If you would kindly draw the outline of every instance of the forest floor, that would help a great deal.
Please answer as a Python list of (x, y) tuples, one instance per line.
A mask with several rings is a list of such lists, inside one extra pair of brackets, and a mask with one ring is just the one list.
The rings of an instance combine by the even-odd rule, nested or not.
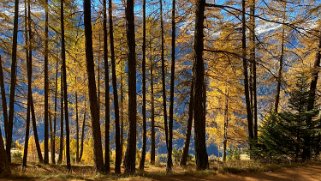
[(138, 171), (136, 175), (132, 176), (109, 174), (111, 175), (95, 175), (94, 172), (93, 167), (89, 166), (73, 166), (72, 172), (70, 173), (66, 171), (65, 167), (61, 166), (30, 164), (26, 170), (22, 170), (20, 165), (12, 165), (13, 172), (12, 176), (8, 178), (0, 178), (0, 181), (15, 180), (33, 181), (34, 180), (56, 180), (60, 181), (65, 180), (70, 180), (74, 181), (79, 180), (109, 180), (132, 181), (189, 181), (187, 180), (196, 181), (321, 181), (321, 162), (317, 162), (301, 164), (288, 165), (262, 164), (246, 162), (239, 162), (235, 163), (230, 163), (223, 165), (213, 165), (208, 171), (195, 171), (194, 166), (190, 166), (186, 168), (174, 167), (172, 174), (165, 174), (166, 166), (146, 166), (145, 172), (140, 172)]

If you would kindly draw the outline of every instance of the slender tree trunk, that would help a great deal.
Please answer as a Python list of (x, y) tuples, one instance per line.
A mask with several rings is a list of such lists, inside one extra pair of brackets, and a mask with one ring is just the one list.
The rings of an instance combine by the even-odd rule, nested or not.
[(64, 118), (64, 111), (63, 104), (64, 106), (63, 95), (63, 80), (61, 76), (61, 82), (60, 103), (60, 147), (59, 152), (58, 163), (61, 164), (63, 159), (64, 142), (64, 120), (63, 122)]
[(42, 154), (40, 145), (39, 140), (38, 132), (37, 130), (37, 126), (35, 112), (33, 98), (32, 93), (31, 95), (31, 110), (32, 122), (33, 126), (34, 138), (36, 146), (39, 162), (42, 163), (44, 162)]
[(171, 75), (170, 94), (170, 103), (169, 126), (169, 138), (167, 162), (167, 172), (171, 172), (172, 170), (173, 163), (172, 162), (172, 151), (173, 131), (173, 127), (174, 117), (173, 119), (174, 113), (174, 97), (175, 77), (175, 53), (176, 43), (175, 45), (176, 37), (176, 24), (175, 20), (176, 16), (175, 17), (176, 9), (176, 0), (173, 0), (172, 3), (172, 43), (171, 41), (172, 48), (172, 52), (171, 57), (172, 61), (171, 66)]
[[(279, 61), (279, 68), (277, 80), (277, 87), (275, 101), (274, 112), (277, 113), (278, 113), (280, 99), (280, 95), (282, 83), (282, 78), (284, 57), (285, 41), (285, 28), (283, 24), (282, 26), (281, 43), (281, 53)], [(286, 14), (286, 4), (284, 4), (283, 19), (283, 23), (285, 22)]]
[(57, 59), (56, 64), (55, 81), (55, 95), (54, 102), (55, 100), (54, 111), (53, 128), (53, 133), (51, 143), (51, 154), (52, 164), (55, 164), (56, 162), (55, 154), (56, 152), (56, 132), (57, 116), (57, 105), (58, 89), (58, 71), (59, 63)]
[(28, 14), (27, 12), (28, 17), (28, 21), (24, 23), (27, 23), (28, 31), (28, 36), (26, 36), (26, 40), (28, 40), (28, 44), (27, 49), (28, 55), (25, 56), (29, 59), (27, 59), (27, 75), (28, 89), (27, 98), (27, 110), (26, 129), (25, 139), (24, 150), (22, 166), (23, 168), (27, 167), (27, 163), (28, 147), (29, 140), (30, 124), (31, 116), (30, 118), (30, 113), (32, 98), (32, 36), (31, 21), (31, 17), (30, 0), (28, 0), (27, 6), (28, 8)]
[(136, 147), (136, 114), (137, 110), (136, 99), (136, 64), (135, 41), (135, 37), (134, 14), (134, 0), (127, 0), (127, 4), (125, 12), (126, 16), (126, 32), (127, 36), (128, 54), (128, 95), (129, 99), (128, 104), (128, 116), (129, 128), (127, 140), (127, 148), (125, 156), (124, 164), (125, 168), (125, 173), (130, 174), (136, 173), (135, 172)]
[[(155, 150), (156, 146), (155, 133), (155, 116), (154, 99), (154, 77), (153, 75), (154, 63), (152, 58), (150, 58), (151, 64), (150, 72), (151, 76), (151, 84), (150, 82), (151, 90), (151, 152), (150, 150), (151, 158), (151, 164), (154, 165), (155, 163)], [(151, 50), (151, 47), (150, 48)]]
[(90, 103), (90, 107), (92, 122), (92, 131), (94, 142), (95, 147), (94, 148), (94, 157), (96, 170), (99, 172), (103, 172), (104, 170), (103, 155), (102, 149), (101, 132), (100, 128), (98, 104), (97, 93), (94, 68), (93, 52), (92, 43), (92, 36), (91, 13), (91, 1), (89, 0), (84, 0), (84, 16), (85, 32), (85, 36), (86, 42), (85, 40), (86, 52), (86, 58), (88, 82), (89, 97)]
[(82, 158), (83, 153), (84, 141), (85, 129), (86, 123), (85, 125), (86, 121), (86, 117), (87, 109), (86, 103), (85, 101), (85, 105), (84, 114), (82, 128), (81, 141), (80, 152), (79, 159), (80, 163)]
[(142, 138), (143, 136), (142, 149), (141, 158), (139, 167), (142, 171), (144, 170), (146, 153), (146, 142), (147, 138), (146, 134), (147, 130), (146, 125), (146, 0), (143, 0), (143, 41), (142, 50), (143, 54), (142, 61), (142, 94), (143, 98), (142, 107), (143, 125), (143, 129)]
[(64, 21), (64, 0), (61, 0), (61, 12), (60, 16), (61, 34), (61, 49), (62, 67), (63, 83), (64, 95), (63, 93), (64, 99), (64, 107), (65, 117), (66, 135), (66, 152), (67, 168), (70, 172), (71, 168), (70, 157), (70, 140), (69, 133), (70, 133), (69, 129), (68, 102), (67, 80), (66, 67), (66, 61), (65, 48)]
[(4, 177), (9, 175), (11, 174), (10, 165), (8, 162), (8, 161), (5, 150), (4, 145), (3, 139), (2, 136), (2, 132), (0, 128), (0, 160), (1, 158), (0, 167), (0, 177)]
[(226, 94), (225, 97), (225, 102), (224, 119), (224, 132), (223, 149), (223, 162), (226, 162), (227, 150), (228, 133), (229, 116), (229, 93), (228, 88), (225, 89), (227, 89), (225, 93)]
[(8, 124), (8, 120), (7, 103), (5, 90), (4, 77), (2, 63), (1, 54), (0, 57), (0, 83), (1, 93), (2, 107), (4, 123), (5, 128)]
[(161, 27), (161, 60), (162, 66), (161, 64), (162, 70), (162, 89), (163, 103), (164, 123), (165, 137), (167, 152), (169, 148), (168, 143), (168, 129), (167, 112), (167, 108), (166, 104), (167, 100), (166, 96), (166, 92), (165, 75), (166, 77), (165, 66), (164, 49), (164, 42), (165, 44), (164, 33), (163, 16), (163, 0), (160, 0), (160, 9), (161, 23), (160, 21)]
[(187, 161), (189, 150), (190, 141), (191, 137), (192, 126), (193, 120), (193, 113), (194, 105), (193, 96), (194, 82), (192, 81), (190, 93), (189, 109), (188, 114), (189, 115), (187, 125), (187, 129), (185, 141), (183, 151), (181, 160), (180, 164), (181, 166), (185, 166), (187, 165)]
[(109, 138), (110, 126), (110, 105), (109, 86), (109, 75), (108, 56), (108, 46), (107, 41), (108, 37), (107, 26), (107, 4), (106, 0), (103, 0), (103, 29), (104, 35), (103, 33), (104, 47), (104, 56), (105, 82), (105, 169), (106, 173), (109, 173), (110, 171), (110, 142)]
[(49, 106), (48, 102), (49, 96), (49, 88), (48, 69), (48, 18), (49, 20), (48, 13), (48, 0), (46, 0), (45, 3), (45, 41), (44, 60), (44, 163), (47, 164), (49, 163), (49, 143), (48, 145), (49, 139), (48, 125), (49, 113)]
[(204, 22), (205, 0), (196, 0), (196, 18), (195, 22), (194, 43), (194, 62), (194, 83), (195, 81), (193, 93), (194, 105), (194, 118), (195, 124), (194, 122), (195, 140), (195, 152), (196, 168), (199, 170), (203, 170), (208, 168), (208, 157), (206, 149), (206, 95), (204, 75), (204, 61), (202, 56), (204, 47), (203, 39), (204, 35), (203, 30), (204, 26)]
[(251, 45), (250, 48), (250, 55), (252, 80), (252, 92), (251, 92), (253, 96), (252, 102), (252, 106), (254, 125), (254, 139), (257, 140), (258, 128), (257, 121), (258, 123), (257, 110), (257, 88), (256, 61), (256, 54), (255, 56), (256, 49), (256, 45), (255, 36), (256, 38), (255, 31), (255, 0), (251, 0), (250, 3), (250, 32), (249, 30), (250, 34), (249, 37)]
[(78, 104), (78, 98), (77, 91), (75, 92), (76, 110), (76, 162), (80, 163), (78, 162), (80, 162), (79, 157), (79, 119)]
[(113, 93), (114, 99), (115, 119), (115, 136), (116, 152), (115, 169), (115, 173), (120, 173), (121, 171), (121, 167), (120, 169), (121, 163), (121, 151), (120, 134), (120, 130), (119, 111), (118, 96), (117, 89), (117, 85), (116, 68), (116, 64), (114, 46), (114, 36), (113, 31), (114, 33), (113, 27), (112, 8), (112, 0), (109, 0), (109, 9), (108, 7), (109, 13), (109, 25), (110, 45), (111, 58), (112, 72), (112, 77)]
[(8, 123), (5, 127), (6, 137), (6, 151), (8, 159), (8, 162), (11, 163), (11, 154), (12, 134), (13, 130), (14, 112), (15, 95), (16, 87), (16, 81), (17, 61), (17, 41), (18, 31), (19, 11), (19, 0), (15, 0), (14, 20), (13, 35), (12, 51), (11, 53), (12, 57), (11, 68), (11, 72), (10, 91), (9, 112), (9, 116)]
[[(123, 72), (122, 70), (121, 77), (121, 88), (120, 86), (121, 94), (121, 98), (120, 102), (121, 100), (120, 106), (121, 106), (120, 110), (121, 110), (120, 114), (121, 118), (120, 133), (120, 154), (121, 152), (120, 158), (121, 156), (120, 160), (122, 160), (123, 156), (123, 150), (124, 134), (124, 92), (123, 85), (124, 87), (123, 78)], [(123, 64), (121, 64), (123, 70)]]
[(244, 86), (246, 106), (247, 114), (248, 130), (250, 149), (251, 151), (251, 143), (254, 137), (253, 134), (253, 120), (251, 107), (250, 98), (249, 86), (248, 79), (249, 81), (248, 74), (248, 61), (246, 57), (246, 19), (245, 15), (246, 13), (245, 0), (242, 0), (242, 52), (243, 66), (244, 82)]

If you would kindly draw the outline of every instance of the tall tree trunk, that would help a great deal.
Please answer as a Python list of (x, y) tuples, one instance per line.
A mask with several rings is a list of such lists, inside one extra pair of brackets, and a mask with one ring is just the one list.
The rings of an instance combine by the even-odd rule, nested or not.
[(85, 127), (86, 120), (87, 106), (85, 101), (85, 105), (84, 114), (82, 127), (81, 142), (80, 148), (79, 161), (81, 162), (82, 157), (83, 153), (84, 143)]
[(58, 163), (61, 164), (63, 159), (64, 142), (64, 120), (63, 122), (64, 118), (64, 111), (63, 104), (64, 106), (63, 95), (63, 80), (61, 76), (61, 80), (60, 95), (60, 147), (59, 152)]
[(108, 10), (109, 14), (109, 25), (110, 45), (111, 58), (112, 72), (112, 79), (113, 91), (114, 101), (115, 121), (115, 136), (116, 152), (115, 169), (115, 173), (120, 173), (121, 171), (121, 167), (120, 169), (121, 163), (121, 151), (120, 134), (120, 130), (119, 111), (118, 99), (117, 86), (116, 67), (115, 53), (114, 46), (114, 36), (113, 31), (114, 33), (113, 27), (112, 8), (112, 0), (109, 0), (109, 6)]
[(49, 111), (49, 106), (48, 102), (49, 96), (49, 88), (48, 69), (48, 17), (48, 0), (46, 0), (45, 3), (45, 41), (44, 60), (44, 163), (47, 164), (49, 163), (49, 143), (48, 145), (49, 139), (48, 127)]
[[(150, 58), (151, 64), (150, 72), (151, 76), (151, 84), (150, 82), (151, 90), (151, 149), (150, 153), (151, 157), (151, 161), (150, 161), (153, 166), (155, 163), (155, 150), (156, 146), (155, 133), (155, 116), (154, 99), (154, 78), (153, 74), (154, 64), (152, 57)], [(150, 50), (151, 48), (151, 42), (150, 44)]]
[(161, 23), (161, 60), (162, 66), (161, 64), (162, 70), (162, 87), (163, 105), (164, 123), (165, 137), (167, 152), (169, 148), (168, 145), (168, 129), (167, 112), (167, 108), (166, 104), (167, 100), (166, 96), (166, 92), (165, 75), (166, 77), (165, 66), (164, 49), (164, 45), (165, 41), (164, 34), (163, 15), (163, 0), (160, 0), (160, 12), (161, 20), (160, 25)]
[(67, 80), (66, 67), (66, 61), (65, 48), (64, 21), (64, 0), (61, 0), (61, 12), (60, 16), (61, 34), (61, 51), (62, 65), (63, 85), (64, 95), (63, 93), (64, 99), (64, 108), (65, 116), (66, 136), (66, 151), (67, 169), (70, 170), (71, 170), (70, 156), (70, 140), (69, 133), (70, 133), (69, 129), (68, 102)]
[(27, 80), (28, 84), (27, 103), (27, 110), (26, 129), (25, 137), (24, 152), (23, 157), (22, 166), (24, 169), (27, 165), (28, 145), (29, 141), (30, 123), (31, 118), (30, 115), (31, 111), (32, 93), (32, 36), (31, 21), (31, 17), (30, 0), (28, 0), (27, 7), (27, 15), (28, 17), (26, 22), (24, 23), (27, 23), (28, 31), (28, 36), (25, 37), (28, 49), (27, 47), (27, 49), (26, 53), (29, 53), (25, 56), (28, 58), (26, 62), (27, 64)]
[(9, 112), (9, 116), (8, 123), (5, 127), (6, 137), (6, 151), (8, 159), (8, 162), (11, 163), (11, 154), (12, 134), (13, 130), (14, 112), (15, 97), (16, 85), (16, 81), (17, 61), (17, 41), (18, 31), (19, 11), (19, 0), (15, 0), (14, 20), (13, 35), (12, 51), (11, 53), (12, 57), (11, 68), (11, 72), (10, 91)]
[(91, 1), (89, 0), (84, 0), (84, 14), (85, 34), (86, 58), (88, 82), (89, 97), (90, 103), (90, 107), (92, 122), (92, 131), (94, 142), (94, 157), (96, 170), (99, 172), (103, 172), (104, 170), (103, 155), (102, 149), (101, 132), (100, 128), (98, 104), (95, 78), (94, 65), (93, 55), (92, 38), (91, 12)]
[(256, 38), (255, 31), (255, 0), (251, 0), (250, 3), (250, 23), (249, 25), (250, 29), (249, 33), (250, 32), (249, 37), (251, 45), (250, 48), (250, 60), (251, 64), (252, 84), (252, 109), (253, 113), (254, 131), (253, 135), (255, 140), (257, 140), (258, 127), (257, 122), (258, 122), (257, 111), (257, 88), (256, 61), (256, 54), (255, 56), (256, 50), (256, 45), (255, 36)]
[(124, 164), (125, 168), (125, 173), (131, 174), (135, 173), (136, 146), (136, 114), (137, 110), (136, 99), (136, 63), (135, 42), (135, 38), (134, 15), (134, 0), (127, 0), (127, 4), (125, 12), (126, 16), (126, 32), (127, 36), (128, 54), (128, 95), (129, 99), (128, 104), (128, 116), (129, 128), (127, 140), (127, 147)]
[(103, 44), (104, 52), (104, 66), (105, 72), (104, 76), (105, 80), (105, 169), (106, 173), (110, 173), (110, 142), (109, 138), (110, 126), (110, 105), (109, 86), (109, 75), (108, 56), (108, 46), (107, 41), (108, 37), (107, 26), (107, 4), (106, 0), (103, 0), (103, 33), (104, 46)]
[[(282, 78), (284, 59), (285, 40), (285, 25), (282, 25), (281, 43), (281, 53), (279, 61), (279, 68), (277, 80), (277, 87), (275, 101), (274, 112), (277, 113), (278, 113), (280, 99), (280, 95), (282, 83)], [(286, 13), (286, 3), (284, 3), (283, 19), (283, 23), (285, 23)]]
[(194, 105), (194, 118), (195, 146), (196, 168), (199, 170), (203, 170), (208, 168), (208, 157), (206, 149), (206, 136), (205, 138), (206, 132), (206, 95), (204, 75), (204, 66), (203, 53), (204, 45), (203, 41), (204, 33), (203, 34), (204, 22), (205, 0), (196, 0), (196, 18), (195, 22), (194, 43), (194, 83), (195, 81), (193, 93)]
[(246, 57), (246, 19), (245, 15), (246, 13), (245, 0), (242, 0), (242, 54), (243, 66), (244, 82), (244, 86), (246, 106), (247, 114), (248, 130), (250, 149), (251, 151), (251, 143), (254, 137), (253, 136), (253, 120), (251, 107), (250, 98), (249, 86), (248, 79), (249, 81), (248, 74), (248, 61)]
[(194, 105), (193, 96), (194, 82), (192, 81), (190, 93), (189, 109), (188, 114), (187, 129), (185, 140), (182, 156), (180, 163), (181, 166), (185, 166), (187, 165), (187, 161), (189, 150), (190, 141), (191, 137), (192, 126), (193, 120), (193, 113)]
[(171, 172), (172, 170), (173, 163), (172, 162), (172, 151), (173, 131), (173, 127), (174, 117), (173, 119), (174, 111), (174, 97), (175, 77), (175, 52), (176, 44), (175, 46), (176, 36), (176, 24), (175, 20), (176, 16), (175, 17), (176, 9), (176, 0), (173, 0), (172, 3), (172, 35), (171, 44), (172, 52), (171, 57), (172, 61), (171, 66), (171, 74), (170, 93), (170, 108), (169, 113), (170, 111), (169, 118), (169, 137), (168, 146), (167, 165), (167, 172)]
[(10, 163), (9, 165), (5, 150), (4, 145), (3, 139), (2, 136), (2, 132), (0, 128), (0, 160), (1, 158), (0, 167), (0, 177), (4, 177), (9, 175), (11, 174)]
[[(124, 134), (124, 92), (123, 85), (124, 87), (123, 78), (123, 71), (122, 72), (121, 75), (121, 83), (120, 87), (121, 95), (120, 94), (121, 98), (120, 107), (121, 107), (120, 110), (121, 110), (120, 114), (121, 118), (120, 129), (120, 155), (121, 153), (120, 158), (121, 161), (123, 157), (123, 150)], [(121, 65), (123, 70), (123, 63)]]
[(53, 128), (53, 133), (51, 143), (51, 154), (52, 164), (55, 164), (56, 162), (55, 153), (56, 155), (56, 132), (57, 116), (57, 105), (58, 89), (58, 71), (59, 63), (57, 59), (56, 64), (55, 81), (55, 95), (54, 102), (55, 100), (54, 111)]
[(75, 104), (76, 108), (76, 162), (80, 162), (79, 157), (79, 119), (78, 104), (78, 99), (77, 90), (75, 93), (75, 100), (76, 104), (75, 102), (76, 106)]
[(146, 0), (143, 0), (143, 41), (142, 50), (143, 54), (142, 61), (142, 94), (143, 98), (142, 107), (143, 125), (143, 131), (142, 135), (143, 139), (142, 146), (142, 150), (140, 164), (139, 166), (140, 170), (144, 170), (146, 153), (146, 139), (147, 141), (146, 134), (147, 130), (146, 129)]
[(229, 116), (229, 91), (227, 87), (225, 93), (225, 102), (224, 119), (224, 132), (223, 149), (223, 162), (226, 162), (227, 150), (228, 133)]

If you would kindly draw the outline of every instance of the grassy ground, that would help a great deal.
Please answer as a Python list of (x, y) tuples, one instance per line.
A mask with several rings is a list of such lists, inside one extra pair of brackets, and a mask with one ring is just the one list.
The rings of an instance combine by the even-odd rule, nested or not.
[[(131, 176), (110, 174), (108, 175), (103, 175), (95, 174), (94, 168), (90, 166), (76, 165), (72, 167), (72, 172), (68, 172), (64, 166), (35, 164), (29, 164), (26, 170), (22, 170), (21, 166), (17, 164), (11, 166), (13, 171), (12, 177), (0, 179), (1, 180), (78, 180), (131, 180), (135, 181), (165, 180), (181, 181), (192, 180), (201, 180), (205, 181), (216, 180), (239, 180), (250, 181), (258, 179), (259, 180), (264, 180), (263, 178), (267, 178), (266, 180), (295, 180), (300, 178), (294, 174), (301, 173), (308, 175), (302, 180), (309, 181), (309, 175), (316, 175), (315, 169), (319, 169), (318, 174), (320, 174), (321, 167), (321, 163), (315, 162), (316, 163), (296, 164), (285, 164), (281, 165), (273, 164), (263, 164), (255, 162), (245, 161), (237, 161), (235, 162), (228, 162), (224, 164), (211, 164), (209, 170), (203, 171), (197, 171), (194, 169), (194, 165), (190, 165), (185, 168), (175, 166), (171, 174), (167, 174), (165, 171), (166, 169), (164, 165), (156, 166), (147, 165), (144, 172), (137, 171), (137, 174)], [(272, 178), (272, 174), (276, 174)], [(321, 178), (321, 174), (320, 176), (317, 178)]]

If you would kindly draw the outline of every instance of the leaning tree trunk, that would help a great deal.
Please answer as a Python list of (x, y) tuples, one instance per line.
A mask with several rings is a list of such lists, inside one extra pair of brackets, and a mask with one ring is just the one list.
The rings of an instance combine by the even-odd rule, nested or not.
[(115, 136), (116, 152), (115, 169), (115, 173), (120, 173), (121, 171), (121, 167), (120, 169), (121, 163), (121, 148), (120, 133), (120, 129), (119, 110), (118, 98), (117, 87), (116, 66), (115, 54), (114, 45), (114, 36), (113, 31), (114, 33), (113, 27), (112, 8), (112, 0), (109, 0), (109, 25), (110, 45), (111, 58), (112, 70), (112, 80), (113, 90), (114, 100), (115, 120)]
[(193, 69), (194, 77), (194, 89), (193, 93), (194, 105), (194, 127), (195, 137), (194, 135), (195, 143), (195, 152), (196, 168), (199, 170), (203, 170), (208, 168), (208, 157), (206, 149), (206, 95), (204, 75), (204, 66), (203, 53), (204, 45), (203, 41), (204, 37), (204, 31), (203, 33), (204, 23), (205, 0), (196, 0), (196, 17), (195, 21), (194, 44), (194, 65)]
[(78, 103), (78, 95), (76, 90), (75, 94), (76, 114), (76, 162), (80, 163), (78, 162), (80, 162), (79, 157), (79, 118)]
[(187, 130), (186, 135), (183, 151), (182, 156), (180, 163), (181, 166), (185, 166), (187, 165), (187, 161), (189, 149), (191, 134), (193, 119), (193, 113), (194, 105), (193, 96), (194, 82), (192, 81), (190, 93), (189, 109), (188, 114)]
[(146, 134), (146, 92), (146, 0), (143, 0), (143, 36), (142, 53), (143, 51), (142, 60), (142, 94), (143, 98), (142, 107), (143, 125), (143, 130), (142, 137), (143, 135), (142, 150), (140, 164), (139, 166), (140, 170), (144, 170), (146, 153), (146, 139), (147, 141)]
[(48, 17), (48, 0), (46, 0), (45, 3), (45, 41), (44, 60), (44, 79), (45, 77), (44, 84), (44, 163), (47, 164), (49, 163), (49, 133), (48, 129), (49, 109), (49, 91), (48, 64)]
[(4, 122), (5, 128), (7, 124), (8, 126), (8, 118), (7, 105), (5, 89), (4, 78), (2, 63), (1, 54), (0, 57), (0, 85), (1, 91), (2, 108)]
[(61, 51), (62, 65), (63, 85), (64, 95), (63, 93), (65, 118), (66, 134), (66, 151), (67, 169), (70, 170), (71, 170), (70, 156), (70, 138), (69, 133), (70, 135), (69, 126), (68, 106), (68, 98), (67, 83), (66, 64), (65, 45), (64, 25), (64, 0), (61, 0), (61, 12), (60, 16), (61, 34)]
[(16, 82), (17, 62), (17, 43), (18, 31), (19, 11), (19, 0), (15, 0), (14, 26), (13, 29), (13, 38), (12, 49), (11, 56), (12, 54), (11, 71), (10, 91), (9, 108), (9, 117), (8, 122), (5, 126), (6, 144), (6, 151), (8, 159), (8, 162), (11, 163), (11, 154), (12, 134), (13, 130), (14, 112), (15, 95), (16, 87)]
[(32, 122), (33, 126), (34, 138), (36, 146), (38, 157), (40, 163), (43, 163), (43, 158), (40, 145), (39, 140), (38, 132), (37, 130), (37, 126), (35, 112), (33, 98), (32, 93), (31, 95), (31, 110)]
[(128, 95), (129, 99), (128, 104), (128, 116), (129, 128), (127, 140), (127, 148), (125, 156), (124, 164), (125, 168), (125, 173), (131, 174), (135, 173), (136, 148), (136, 114), (137, 110), (136, 99), (136, 64), (135, 41), (135, 36), (134, 13), (134, 0), (127, 0), (127, 4), (125, 13), (126, 15), (126, 32), (127, 36), (128, 54)]
[(89, 99), (90, 103), (90, 107), (92, 122), (92, 131), (94, 142), (94, 154), (95, 166), (98, 172), (104, 172), (103, 156), (102, 147), (101, 134), (99, 118), (99, 112), (98, 107), (99, 107), (98, 103), (95, 78), (94, 63), (93, 53), (92, 40), (92, 36), (91, 13), (91, 1), (89, 0), (84, 0), (84, 13), (85, 35), (86, 58), (86, 60), (88, 81)]

